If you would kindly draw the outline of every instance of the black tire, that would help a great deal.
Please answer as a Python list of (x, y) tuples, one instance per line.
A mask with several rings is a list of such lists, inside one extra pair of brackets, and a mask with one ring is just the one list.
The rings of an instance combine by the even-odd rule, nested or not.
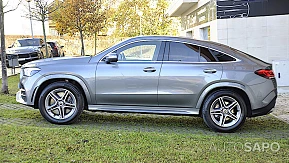
[(245, 103), (243, 99), (240, 95), (233, 91), (227, 90), (219, 90), (213, 92), (208, 95), (204, 102), (202, 110), (202, 116), (207, 126), (213, 130), (219, 132), (233, 132), (240, 128), (244, 123), (246, 118), (247, 112), (246, 104)]
[(56, 82), (47, 86), (42, 92), (40, 96), (39, 103), (38, 102), (40, 112), (43, 117), (48, 121), (54, 124), (70, 124), (76, 121), (82, 112), (85, 106), (83, 94), (81, 92), (77, 87), (70, 83), (66, 82)]

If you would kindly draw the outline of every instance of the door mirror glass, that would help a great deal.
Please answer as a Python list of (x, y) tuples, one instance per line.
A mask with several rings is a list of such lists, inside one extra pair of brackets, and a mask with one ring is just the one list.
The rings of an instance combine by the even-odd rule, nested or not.
[(109, 63), (113, 62), (117, 62), (118, 60), (117, 54), (115, 53), (109, 53), (106, 57), (105, 62), (109, 64)]

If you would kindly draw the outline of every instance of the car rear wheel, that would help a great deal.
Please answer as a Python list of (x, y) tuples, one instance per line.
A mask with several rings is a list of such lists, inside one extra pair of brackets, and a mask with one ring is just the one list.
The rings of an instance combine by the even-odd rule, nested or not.
[(43, 90), (40, 96), (39, 103), (39, 108), (40, 112), (45, 119), (50, 122), (56, 124), (69, 124), (75, 122), (82, 112), (84, 107), (84, 98), (81, 92), (77, 87), (70, 83), (66, 82), (57, 82), (49, 85)]
[(219, 90), (209, 94), (204, 103), (202, 111), (202, 116), (206, 125), (212, 129), (212, 130), (220, 132), (233, 132), (240, 128), (244, 123), (245, 121), (247, 112), (246, 105), (242, 97), (238, 94), (232, 91), (228, 90)]

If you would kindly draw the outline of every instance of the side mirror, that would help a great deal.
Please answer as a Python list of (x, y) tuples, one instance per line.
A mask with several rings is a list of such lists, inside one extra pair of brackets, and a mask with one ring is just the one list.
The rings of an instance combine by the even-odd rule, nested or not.
[(112, 62), (117, 62), (118, 61), (118, 57), (116, 53), (110, 53), (106, 56), (105, 61), (107, 64), (108, 64)]

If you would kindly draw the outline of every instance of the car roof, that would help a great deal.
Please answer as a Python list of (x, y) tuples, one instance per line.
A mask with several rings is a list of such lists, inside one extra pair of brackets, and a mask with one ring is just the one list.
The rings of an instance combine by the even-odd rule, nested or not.
[(136, 37), (130, 38), (124, 41), (124, 43), (126, 42), (143, 41), (150, 41), (161, 41), (178, 42), (189, 43), (198, 45), (202, 45), (202, 46), (215, 49), (219, 49), (225, 51), (237, 50), (233, 48), (226, 45), (211, 41), (200, 40), (184, 37), (166, 36), (138, 36)]
[(267, 63), (259, 59), (241, 51), (231, 47), (230, 46), (215, 42), (211, 41), (203, 40), (199, 40), (185, 37), (165, 36), (138, 36), (136, 37), (130, 38), (126, 40), (121, 43), (122, 45), (126, 44), (130, 42), (147, 41), (159, 41), (178, 42), (187, 43), (205, 47), (221, 51), (231, 55), (235, 57), (240, 59), (240, 58), (253, 61), (256, 62), (257, 62)]

